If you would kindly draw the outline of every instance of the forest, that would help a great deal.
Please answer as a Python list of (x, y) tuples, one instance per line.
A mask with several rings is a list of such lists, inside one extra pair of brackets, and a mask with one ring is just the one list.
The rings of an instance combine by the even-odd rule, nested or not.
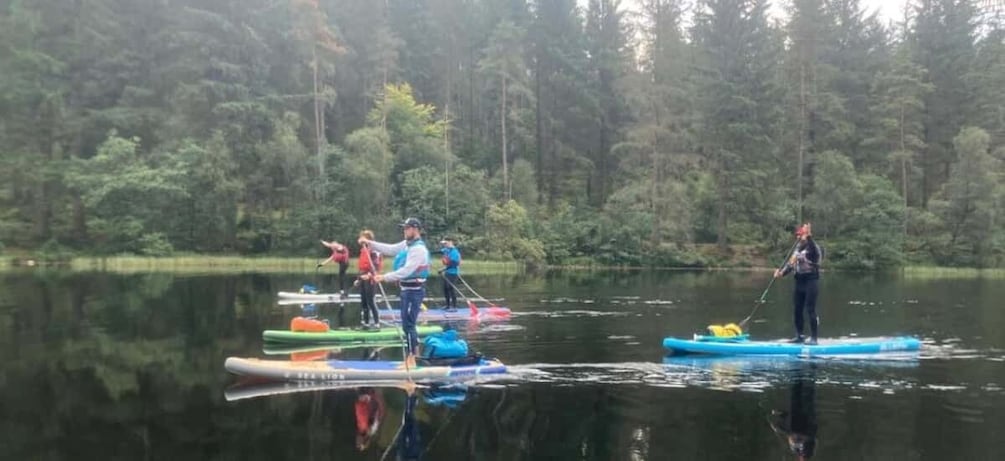
[(354, 241), (359, 230), (370, 227), (385, 242), (401, 238), (395, 224), (408, 215), (423, 219), (429, 240), (456, 237), (467, 257), (544, 264), (590, 263), (655, 266), (718, 266), (747, 251), (776, 255), (789, 246), (794, 226), (809, 220), (831, 267), (871, 269), (919, 265), (1005, 267), (1005, 40), (1005, 10), (995, 2), (966, 0), (909, 0), (901, 18), (883, 18), (852, 0), (606, 0), (0, 0), (0, 251), (50, 255), (183, 254), (314, 255), (320, 238)]

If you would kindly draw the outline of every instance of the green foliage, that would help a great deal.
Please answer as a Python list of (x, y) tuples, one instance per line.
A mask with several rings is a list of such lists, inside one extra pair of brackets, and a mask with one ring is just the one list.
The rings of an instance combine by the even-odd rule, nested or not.
[(739, 249), (784, 247), (795, 222), (804, 212), (827, 247), (833, 266), (867, 268), (897, 265), (902, 259), (927, 264), (992, 266), (1005, 263), (1005, 171), (1005, 32), (999, 17), (977, 14), (972, 1), (926, 0), (910, 4), (910, 21), (890, 28), (858, 0), (796, 0), (786, 3), (786, 21), (773, 21), (763, 0), (617, 0), (399, 1), (336, 0), (279, 2), (264, 0), (176, 0), (126, 8), (121, 0), (0, 2), (0, 238), (8, 248), (83, 251), (96, 254), (193, 252), (316, 254), (320, 237), (351, 241), (364, 226), (387, 236), (404, 214), (423, 216), (431, 234), (461, 236), (474, 255), (563, 263), (711, 265), (738, 262)]
[(845, 156), (835, 152), (821, 154), (818, 160), (815, 191), (807, 198), (807, 215), (814, 224), (814, 233), (827, 247), (827, 262), (828, 266), (861, 269), (872, 269), (898, 266), (902, 261), (904, 207), (892, 184), (884, 178), (870, 174), (858, 175), (850, 160)]
[(531, 267), (540, 266), (545, 260), (546, 255), (542, 242), (531, 237), (531, 222), (526, 210), (517, 203), (511, 200), (502, 205), (490, 205), (486, 213), (485, 226), (485, 232), (483, 237), (476, 237), (472, 239), (471, 246), (479, 249), (476, 254), (491, 259), (514, 259), (523, 262)]
[(998, 182), (1001, 169), (1000, 162), (989, 154), (990, 136), (981, 128), (965, 127), (953, 140), (954, 148), (958, 157), (948, 181), (932, 204), (933, 212), (944, 221), (948, 235), (948, 241), (943, 241), (942, 257), (963, 262), (968, 265), (981, 267), (989, 264), (994, 253), (1002, 249), (993, 247), (992, 235), (997, 230), (994, 225), (1000, 206), (996, 201), (1000, 196)]
[(423, 167), (407, 171), (402, 174), (401, 196), (399, 206), (402, 216), (416, 216), (423, 220), (427, 234), (440, 237), (464, 235), (480, 235), (484, 230), (486, 209), (490, 203), (486, 180), (484, 173), (472, 170), (462, 164), (450, 171), (449, 195), (446, 191), (443, 171), (430, 167)]

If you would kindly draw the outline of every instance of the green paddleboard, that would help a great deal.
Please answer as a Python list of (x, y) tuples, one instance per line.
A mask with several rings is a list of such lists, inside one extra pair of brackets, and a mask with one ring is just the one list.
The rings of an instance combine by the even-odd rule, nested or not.
[[(393, 327), (385, 327), (380, 330), (335, 329), (324, 332), (297, 332), (286, 330), (264, 330), (262, 339), (267, 342), (293, 344), (322, 343), (365, 342), (377, 342), (400, 339), (403, 335), (402, 329)], [(442, 332), (442, 328), (438, 326), (418, 326), (417, 331), (420, 336)]]
[(325, 351), (337, 353), (350, 349), (371, 348), (401, 348), (402, 344), (400, 340), (396, 338), (392, 340), (376, 340), (364, 342), (348, 342), (321, 344), (317, 343), (288, 343), (266, 342), (263, 346), (263, 353), (266, 355), (281, 355), (321, 351)]

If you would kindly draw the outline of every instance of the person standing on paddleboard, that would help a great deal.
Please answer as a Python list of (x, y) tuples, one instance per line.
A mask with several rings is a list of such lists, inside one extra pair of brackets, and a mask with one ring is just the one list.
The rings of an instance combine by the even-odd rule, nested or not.
[(443, 288), (445, 298), (446, 310), (453, 311), (457, 309), (457, 293), (455, 288), (459, 282), (461, 258), (460, 250), (455, 246), (455, 241), (451, 238), (445, 238), (439, 243), (442, 245), (441, 252), (442, 256), (441, 261), (444, 266), (443, 274), (444, 278)]
[[(375, 301), (376, 289), (372, 280), (356, 280), (359, 285), (361, 299), (362, 321), (364, 328), (380, 329), (380, 322), (378, 309)], [(368, 244), (361, 244), (360, 253), (357, 263), (358, 263), (359, 277), (361, 278), (365, 275), (379, 273), (382, 267), (382, 258), (380, 253), (371, 249)], [(373, 240), (374, 236), (371, 230), (363, 230), (359, 235), (359, 239)], [(370, 319), (372, 315), (372, 324)]]
[(346, 279), (346, 273), (348, 269), (350, 256), (349, 251), (347, 247), (334, 241), (330, 242), (321, 239), (321, 244), (333, 251), (330, 257), (322, 262), (317, 264), (316, 268), (319, 268), (331, 261), (337, 262), (339, 266), (338, 280), (339, 284), (340, 296), (344, 300), (346, 297), (345, 285)]
[(819, 323), (816, 311), (816, 305), (819, 288), (819, 270), (821, 258), (821, 248), (813, 241), (810, 223), (805, 223), (797, 229), (796, 236), (799, 241), (793, 254), (782, 268), (775, 271), (774, 276), (778, 278), (794, 272), (795, 286), (793, 297), (795, 336), (790, 342), (803, 343), (807, 339), (803, 336), (804, 326), (804, 309), (809, 318), (811, 336), (808, 344), (817, 344)]
[(379, 274), (363, 276), (364, 280), (371, 279), (378, 283), (383, 281), (397, 282), (400, 288), (400, 316), (407, 343), (408, 351), (406, 363), (409, 368), (414, 367), (419, 341), (416, 325), (425, 294), (425, 283), (429, 274), (431, 255), (421, 236), (421, 222), (415, 218), (408, 218), (399, 225), (403, 230), (405, 240), (396, 244), (381, 243), (365, 238), (359, 238), (359, 245), (367, 244), (372, 249), (385, 255), (394, 256), (393, 271), (383, 275)]

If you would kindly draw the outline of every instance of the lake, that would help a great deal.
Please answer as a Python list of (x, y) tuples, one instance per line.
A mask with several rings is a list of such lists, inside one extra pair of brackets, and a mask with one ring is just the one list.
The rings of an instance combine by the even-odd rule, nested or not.
[[(195, 276), (15, 270), (0, 274), (0, 419), (0, 459), (220, 459), (224, 460), (327, 459), (529, 460), (812, 459), (992, 460), (1005, 458), (1005, 280), (970, 278), (945, 279), (884, 274), (827, 273), (821, 283), (821, 337), (913, 334), (925, 342), (920, 354), (886, 359), (799, 360), (666, 358), (660, 342), (665, 335), (688, 336), (710, 324), (737, 322), (748, 314), (769, 279), (767, 272), (557, 272), (544, 275), (476, 276), (466, 277), (483, 296), (502, 299), (515, 313), (508, 322), (456, 325), (474, 348), (511, 366), (510, 375), (465, 386), (421, 387), (411, 395), (396, 387), (313, 390), (242, 382), (222, 368), (228, 356), (289, 358), (289, 354), (265, 355), (261, 330), (285, 328), (301, 308), (277, 305), (276, 291), (296, 291), (311, 276), (250, 274)], [(791, 337), (791, 279), (777, 282), (747, 330), (757, 338)], [(393, 344), (380, 350), (349, 349), (327, 352), (333, 356), (400, 358), (401, 350)], [(357, 436), (356, 403), (363, 401), (369, 427)], [(358, 305), (348, 305), (341, 320), (347, 324), (359, 322)], [(318, 305), (319, 314), (338, 323), (338, 306)], [(439, 280), (433, 280), (433, 294), (439, 295)]]

